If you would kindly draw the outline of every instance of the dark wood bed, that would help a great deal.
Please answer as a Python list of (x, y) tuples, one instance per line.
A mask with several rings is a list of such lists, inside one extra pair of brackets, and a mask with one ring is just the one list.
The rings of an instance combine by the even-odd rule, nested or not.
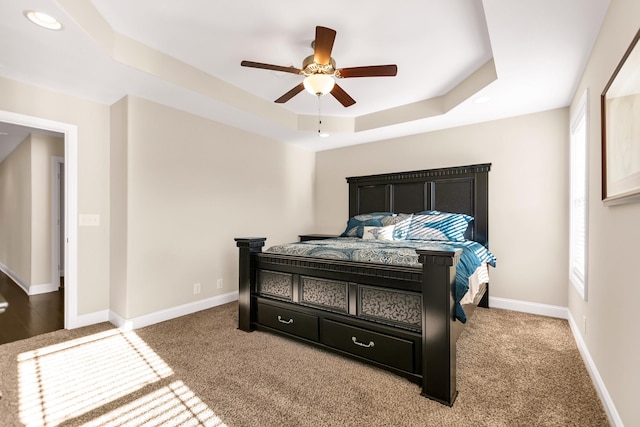
[[(422, 387), (422, 395), (447, 405), (453, 405), (456, 395), (456, 341), (465, 324), (455, 319), (453, 289), (460, 250), (417, 250), (422, 268), (406, 267), (278, 254), (261, 252), (267, 238), (235, 238), (239, 251), (239, 329), (249, 332), (256, 329), (280, 334), (374, 365), (410, 379)], [(349, 217), (370, 212), (414, 213), (426, 210), (461, 213), (473, 216), (465, 237), (488, 247), (488, 175), (491, 164), (475, 165), (347, 178), (349, 189)], [(364, 310), (371, 294), (375, 298), (385, 295), (417, 305), (419, 321), (417, 327), (398, 322), (394, 318)], [(344, 304), (327, 304), (305, 297), (305, 286), (324, 287), (344, 296)], [(463, 305), (469, 319), (477, 305), (488, 307), (489, 288), (487, 284), (482, 286), (473, 303)], [(323, 238), (327, 235), (302, 235), (300, 239)]]

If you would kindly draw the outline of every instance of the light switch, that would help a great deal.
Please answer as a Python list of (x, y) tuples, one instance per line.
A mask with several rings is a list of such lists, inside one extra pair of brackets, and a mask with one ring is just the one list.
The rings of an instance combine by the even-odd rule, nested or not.
[(79, 226), (99, 226), (100, 224), (100, 215), (98, 214), (80, 214), (79, 217)]

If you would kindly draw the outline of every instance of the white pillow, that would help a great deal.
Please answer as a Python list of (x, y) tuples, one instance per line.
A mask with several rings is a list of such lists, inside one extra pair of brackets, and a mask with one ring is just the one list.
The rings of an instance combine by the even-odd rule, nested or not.
[(384, 240), (393, 240), (393, 232), (396, 225), (391, 225), (383, 227), (364, 226), (363, 234), (362, 239)]

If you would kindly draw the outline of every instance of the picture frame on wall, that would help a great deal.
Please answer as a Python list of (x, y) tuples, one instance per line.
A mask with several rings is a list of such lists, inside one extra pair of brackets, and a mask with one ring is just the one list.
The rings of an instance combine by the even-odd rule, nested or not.
[(639, 30), (619, 63), (601, 95), (602, 135), (602, 199), (605, 206), (636, 202), (640, 202), (640, 46), (639, 42), (640, 34)]

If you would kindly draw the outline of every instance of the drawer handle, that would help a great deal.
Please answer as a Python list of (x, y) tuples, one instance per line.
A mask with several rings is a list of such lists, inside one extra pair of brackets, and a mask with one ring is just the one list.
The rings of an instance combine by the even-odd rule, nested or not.
[(294, 321), (293, 317), (288, 320), (283, 320), (281, 316), (279, 314), (277, 318), (280, 323), (287, 324), (292, 324)]
[(357, 339), (354, 335), (352, 338), (353, 343), (359, 346), (367, 348), (374, 347), (374, 342), (372, 341), (369, 342), (369, 344), (365, 344), (357, 341)]

